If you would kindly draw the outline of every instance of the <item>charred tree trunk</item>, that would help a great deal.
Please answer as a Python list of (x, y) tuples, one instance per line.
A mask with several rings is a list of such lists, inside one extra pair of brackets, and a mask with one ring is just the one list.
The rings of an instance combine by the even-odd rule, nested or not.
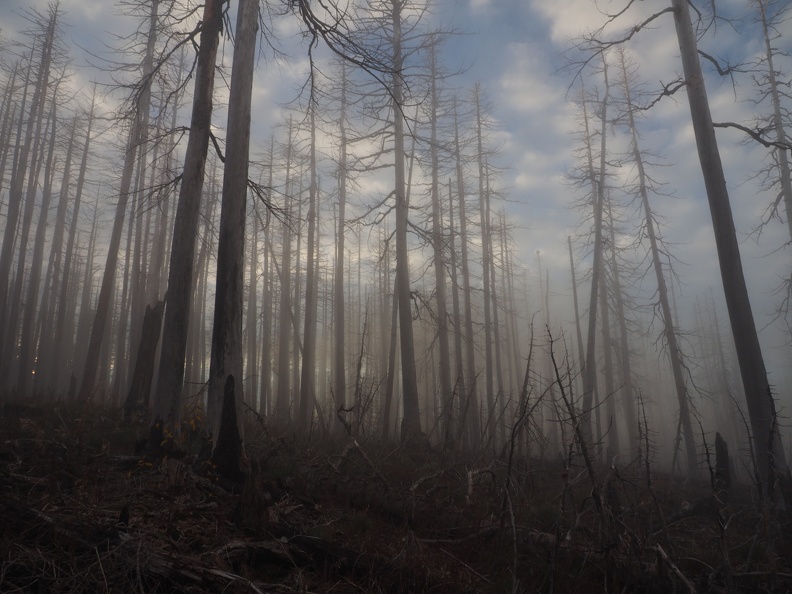
[(181, 400), (191, 296), (193, 288), (193, 268), (197, 228), (211, 125), (216, 55), (223, 20), (222, 9), (224, 0), (206, 0), (204, 7), (196, 70), (190, 130), (174, 224), (163, 331), (163, 337), (154, 407), (154, 417), (177, 431), (181, 417), (182, 404)]
[[(258, 0), (240, 0), (236, 24), (236, 36), (231, 77), (227, 126), (226, 159), (224, 165), (222, 200), (218, 246), (215, 300), (208, 396), (207, 418), (215, 447), (215, 455), (224, 466), (217, 469), (227, 476), (237, 475), (241, 472), (242, 448), (243, 361), (242, 321), (243, 314), (245, 230), (249, 160), (251, 103), (258, 21)], [(222, 450), (226, 439), (229, 445), (228, 451)], [(226, 436), (222, 433), (227, 426), (230, 430)], [(238, 429), (236, 433), (231, 432), (235, 424)]]

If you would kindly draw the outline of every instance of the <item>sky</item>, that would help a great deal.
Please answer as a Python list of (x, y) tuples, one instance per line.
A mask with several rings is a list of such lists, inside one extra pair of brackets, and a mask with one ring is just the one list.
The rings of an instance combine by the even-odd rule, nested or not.
[[(509, 219), (514, 227), (519, 260), (535, 275), (537, 250), (550, 276), (551, 289), (560, 323), (570, 323), (571, 286), (566, 237), (575, 234), (580, 215), (569, 207), (583, 196), (564, 180), (573, 164), (579, 123), (577, 107), (569, 100), (579, 87), (567, 64), (571, 41), (603, 23), (603, 12), (616, 12), (625, 1), (557, 0), (437, 0), (429, 17), (433, 23), (456, 30), (444, 51), (444, 62), (451, 68), (464, 69), (455, 84), (465, 89), (480, 81), (493, 104), (494, 118), (500, 123), (492, 137), (502, 150), (499, 164), (505, 168), (499, 185), (507, 190)], [(663, 231), (676, 259), (679, 284), (675, 285), (681, 327), (692, 326), (695, 301), (711, 288), (717, 304), (724, 303), (710, 216), (697, 159), (686, 96), (682, 93), (662, 100), (639, 122), (643, 148), (657, 155), (663, 166), (654, 172), (670, 195), (653, 197), (653, 209), (666, 222)], [(785, 247), (785, 224), (772, 222), (759, 239), (749, 235), (771, 198), (751, 177), (762, 165), (767, 151), (733, 130), (717, 130), (753, 308), (771, 380), (787, 392), (792, 384), (792, 354), (779, 327), (770, 321), (779, 299), (773, 290), (792, 267), (792, 249)], [(293, 39), (297, 29), (287, 24), (279, 29), (288, 58), (280, 62), (261, 60), (254, 85), (254, 145), (264, 148), (272, 126), (284, 113), (279, 103), (291, 98), (304, 79), (306, 60), (304, 46)], [(131, 25), (112, 3), (101, 0), (60, 0), (65, 16), (64, 37), (71, 46), (75, 61), (74, 89), (85, 89), (95, 73), (85, 65), (87, 55), (77, 47), (97, 48), (114, 33), (126, 33)], [(666, 13), (627, 45), (642, 80), (653, 88), (676, 79), (681, 69), (672, 16)], [(749, 122), (756, 111), (750, 77), (744, 73), (731, 80), (718, 77), (705, 63), (708, 90), (714, 121)], [(761, 41), (750, 27), (732, 27), (722, 19), (701, 41), (700, 49), (731, 63), (752, 59), (761, 49)], [(31, 0), (0, 0), (0, 28), (6, 37), (14, 37), (22, 27), (19, 14), (31, 4), (44, 11), (44, 3)], [(637, 3), (605, 32), (615, 36), (668, 5), (664, 0)], [(721, 15), (741, 18), (744, 25), (751, 16), (747, 0), (722, 0), (717, 3)], [(788, 25), (777, 47), (792, 51), (792, 25)], [(625, 146), (620, 132), (610, 131), (613, 146)], [(593, 89), (599, 79), (586, 70), (586, 85)], [(224, 46), (224, 61), (230, 64), (231, 48)]]

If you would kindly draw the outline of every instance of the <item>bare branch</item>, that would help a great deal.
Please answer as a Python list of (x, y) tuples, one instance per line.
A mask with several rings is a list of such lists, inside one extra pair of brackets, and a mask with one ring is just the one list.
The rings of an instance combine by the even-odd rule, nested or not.
[(792, 143), (766, 140), (763, 136), (767, 133), (767, 128), (760, 128), (752, 129), (740, 124), (732, 122), (727, 122), (719, 123), (713, 122), (713, 127), (720, 128), (735, 128), (742, 131), (748, 135), (753, 139), (768, 148), (773, 148), (783, 150), (788, 150), (792, 151)]

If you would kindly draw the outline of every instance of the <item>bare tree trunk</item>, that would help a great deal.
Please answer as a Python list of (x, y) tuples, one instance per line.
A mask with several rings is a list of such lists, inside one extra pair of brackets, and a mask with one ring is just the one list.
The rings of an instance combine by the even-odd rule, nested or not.
[(246, 309), (246, 327), (245, 332), (247, 341), (245, 363), (245, 390), (252, 405), (256, 406), (259, 392), (258, 387), (258, 358), (257, 354), (258, 344), (257, 328), (258, 324), (258, 308), (257, 304), (259, 256), (258, 251), (258, 234), (259, 230), (257, 210), (254, 202), (251, 224), (251, 243), (250, 247), (248, 293)]
[(725, 296), (748, 406), (760, 475), (771, 493), (776, 481), (775, 471), (787, 472), (777, 419), (774, 399), (769, 384), (743, 272), (739, 248), (724, 175), (698, 55), (695, 33), (692, 26), (688, 4), (683, 0), (671, 0), (675, 21), (692, 120), (703, 175), (708, 197)]
[[(604, 372), (606, 407), (608, 418), (606, 425), (606, 430), (608, 438), (608, 460), (620, 453), (620, 443), (616, 410), (616, 399), (613, 364), (613, 347), (611, 337), (610, 310), (609, 301), (608, 279), (604, 265), (604, 253), (603, 255), (603, 265), (599, 285), (599, 303), (601, 320), (600, 325), (602, 336), (602, 349), (604, 357)], [(607, 206), (609, 214), (611, 212), (609, 195), (602, 207)], [(609, 221), (612, 234), (613, 221), (611, 217)], [(609, 249), (613, 249), (612, 243)]]
[[(2, 109), (3, 117), (2, 125), (0, 128), (0, 195), (4, 186), (7, 161), (8, 155), (11, 153), (13, 129), (17, 111), (17, 105), (14, 101), (15, 88), (17, 76), (21, 67), (21, 59), (16, 62), (11, 77), (7, 82)], [(2, 211), (2, 202), (0, 202), (0, 211)]]
[(143, 79), (142, 91), (137, 105), (126, 151), (120, 191), (98, 302), (80, 388), (80, 398), (85, 399), (91, 394), (95, 385), (99, 354), (104, 334), (104, 328), (108, 317), (111, 295), (115, 282), (119, 248), (129, 196), (132, 176), (139, 146), (146, 142), (151, 94), (151, 73), (153, 69), (153, 58), (157, 27), (157, 13), (159, 0), (152, 0), (147, 45), (142, 67)]
[[(563, 433), (558, 430), (563, 428), (558, 409), (556, 393), (556, 384), (551, 357), (551, 353), (546, 353), (544, 373), (540, 371), (539, 381), (544, 380), (541, 390), (547, 394), (542, 407), (548, 412), (543, 412), (544, 417), (549, 421), (549, 427), (547, 431), (547, 439), (550, 453), (553, 457), (563, 451), (564, 445)], [(543, 271), (541, 265), (541, 253), (537, 250), (537, 265), (539, 280), (540, 297), (544, 314), (544, 323), (545, 331), (549, 334), (551, 316), (550, 311), (549, 288), (549, 271)]]
[[(777, 52), (773, 47), (770, 32), (767, 11), (767, 0), (754, 0), (760, 15), (765, 45), (765, 57), (766, 61), (769, 92), (773, 109), (771, 121), (778, 144), (784, 146), (787, 142), (787, 137), (785, 129), (783, 116), (782, 95), (778, 88), (785, 85), (780, 84), (777, 78), (777, 72), (774, 62)], [(790, 171), (789, 157), (786, 150), (776, 147), (774, 154), (779, 170), (779, 181), (784, 204), (790, 240), (792, 240), (792, 175)]]
[[(95, 92), (87, 123), (86, 134), (76, 188), (68, 238), (63, 263), (63, 270), (60, 279), (60, 287), (58, 294), (57, 316), (55, 322), (53, 342), (56, 352), (62, 354), (71, 348), (72, 335), (66, 332), (67, 318), (66, 302), (74, 254), (74, 247), (79, 224), (78, 219), (82, 202), (82, 197), (87, 171), (87, 162), (90, 150), (91, 136), (94, 119)], [(67, 370), (62, 357), (55, 357), (51, 363), (50, 382), (54, 388), (63, 385), (67, 378)], [(53, 281), (58, 279), (54, 276)]]
[[(238, 475), (243, 469), (239, 450), (244, 433), (242, 410), (244, 401), (242, 324), (243, 316), (245, 230), (247, 203), (247, 187), (249, 168), (250, 122), (256, 42), (258, 27), (258, 0), (239, 0), (230, 89), (227, 129), (226, 156), (224, 167), (222, 203), (218, 247), (214, 317), (209, 382), (207, 418), (215, 446), (213, 455), (224, 464), (218, 469), (227, 476)], [(230, 450), (236, 456), (228, 455), (220, 449), (227, 439), (235, 446)], [(224, 401), (228, 398), (229, 382), (234, 386), (234, 407)], [(230, 425), (229, 432), (223, 430)]]
[(290, 284), (291, 266), (291, 244), (292, 240), (291, 225), (291, 211), (293, 199), (291, 195), (291, 175), (294, 125), (290, 117), (288, 127), (288, 137), (286, 151), (286, 174), (284, 195), (287, 202), (286, 209), (286, 216), (282, 226), (281, 283), (278, 328), (278, 351), (277, 388), (275, 406), (275, 415), (278, 421), (284, 424), (288, 421), (291, 396), (290, 387), (290, 339), (292, 334), (291, 317), (291, 288)]
[(465, 322), (466, 370), (467, 382), (462, 388), (464, 396), (461, 406), (465, 416), (459, 421), (468, 425), (470, 434), (470, 443), (473, 448), (480, 447), (482, 436), (475, 362), (475, 342), (473, 330), (467, 232), (466, 204), (458, 124), (458, 116), (455, 101), (454, 108), (454, 155), (456, 166), (459, 214), (461, 270), (462, 274)]
[[(392, 424), (391, 417), (393, 405), (394, 395), (396, 391), (397, 371), (396, 367), (397, 363), (397, 359), (398, 317), (399, 309), (395, 283), (393, 289), (393, 296), (391, 310), (391, 318), (389, 348), (387, 384), (382, 416), (383, 420), (382, 430), (383, 434), (383, 439), (387, 441), (390, 437), (390, 433)], [(384, 259), (387, 271), (390, 267), (389, 250)], [(386, 285), (390, 288), (389, 273), (386, 276)]]
[(587, 443), (592, 444), (591, 417), (596, 386), (596, 333), (597, 301), (600, 281), (603, 268), (602, 214), (604, 201), (605, 187), (607, 105), (609, 94), (609, 88), (607, 80), (607, 68), (603, 59), (605, 79), (605, 93), (600, 106), (600, 155), (599, 174), (595, 173), (593, 163), (593, 154), (586, 110), (586, 101), (584, 96), (583, 102), (589, 174), (591, 179), (592, 193), (594, 235), (593, 258), (586, 352), (586, 361), (584, 371), (584, 390), (582, 404), (582, 434)]
[(452, 297), (452, 309), (454, 324), (454, 341), (456, 376), (454, 392), (458, 394), (459, 408), (458, 437), (462, 437), (465, 449), (471, 449), (469, 428), (464, 421), (464, 413), (467, 399), (461, 398), (464, 393), (465, 383), (464, 355), (462, 342), (463, 336), (463, 326), (460, 308), (457, 267), (456, 234), (454, 219), (454, 211), (451, 178), (448, 182), (449, 230), (449, 243)]
[[(26, 132), (31, 123), (32, 117), (25, 118), (26, 109), (28, 105), (27, 100), (31, 83), (31, 75), (37, 38), (33, 38), (33, 46), (30, 51), (24, 78), (20, 85), (23, 90), (18, 106), (18, 117), (16, 117), (16, 131), (13, 135), (14, 139), (13, 144), (14, 149), (9, 182), (10, 184), (8, 209), (6, 213), (6, 227), (12, 234), (10, 249), (13, 249), (13, 242), (15, 236), (20, 204), (17, 200), (16, 217), (11, 224), (14, 208), (13, 192), (16, 185), (16, 180), (20, 173), (24, 179), (24, 171), (20, 171), (21, 158), (25, 141), (23, 139), (23, 128)], [(0, 264), (2, 261), (2, 252), (0, 252)], [(0, 317), (6, 312), (0, 310)], [(22, 126), (26, 121), (29, 126)], [(12, 134), (9, 133), (9, 141)], [(5, 234), (3, 244), (5, 246)]]
[[(18, 324), (22, 305), (22, 295), (28, 252), (28, 244), (33, 217), (37, 190), (45, 153), (44, 139), (55, 126), (55, 118), (54, 106), (62, 78), (59, 76), (53, 91), (53, 109), (46, 118), (46, 125), (42, 134), (43, 114), (47, 91), (42, 96), (37, 115), (37, 121), (32, 150), (30, 155), (31, 163), (24, 201), (25, 206), (22, 224), (18, 231), (18, 255), (16, 263), (17, 271), (8, 301), (9, 307), (5, 326), (0, 325), (0, 330), (4, 329), (4, 334), (0, 333), (0, 338), (5, 337), (0, 344), (0, 377), (10, 386), (13, 380), (11, 376), (11, 362), (16, 356)], [(48, 165), (51, 168), (52, 152), (50, 149)]]
[(222, 24), (223, 0), (207, 0), (204, 5), (192, 108), (191, 124), (174, 224), (168, 281), (159, 374), (154, 403), (154, 422), (160, 420), (173, 429), (178, 430), (182, 408), (181, 398), (183, 383), (190, 300), (193, 284), (193, 268), (197, 227), (211, 124), (216, 55)]
[[(290, 316), (293, 334), (293, 345), (290, 364), (291, 374), (290, 407), (292, 411), (292, 421), (299, 422), (300, 371), (302, 358), (302, 351), (296, 347), (302, 343), (300, 322), (302, 322), (302, 252), (303, 218), (304, 163), (299, 163), (299, 188), (296, 194), (297, 198), (297, 216), (294, 220), (294, 225), (296, 229), (295, 248), (292, 253), (295, 261), (295, 270), (293, 278), (294, 289), (290, 302)], [(298, 161), (302, 160), (298, 156)]]
[[(260, 372), (261, 376), (260, 384), (259, 411), (263, 414), (271, 413), (272, 407), (272, 347), (273, 279), (273, 275), (270, 260), (271, 256), (270, 239), (272, 232), (272, 224), (265, 226), (265, 230), (262, 300), (262, 340)], [(274, 149), (274, 134), (270, 143), (268, 174), (268, 188), (273, 188), (275, 150)]]
[(503, 365), (501, 349), (502, 345), (499, 317), (499, 310), (500, 304), (497, 291), (497, 276), (496, 271), (493, 238), (493, 227), (491, 219), (492, 213), (490, 204), (491, 200), (491, 189), (489, 183), (489, 170), (486, 158), (484, 163), (485, 181), (485, 203), (489, 258), (490, 280), (490, 299), (492, 311), (492, 337), (494, 341), (494, 359), (493, 380), (497, 380), (497, 390), (495, 394), (497, 421), (499, 417), (500, 444), (505, 443), (507, 436), (506, 396), (503, 377)]
[(112, 392), (113, 400), (119, 400), (126, 392), (126, 382), (128, 367), (127, 355), (128, 333), (131, 306), (130, 293), (130, 281), (135, 282), (133, 278), (134, 273), (130, 264), (133, 254), (132, 241), (140, 222), (136, 213), (139, 212), (143, 181), (145, 174), (145, 147), (141, 146), (138, 151), (138, 160), (134, 177), (134, 187), (132, 191), (133, 198), (129, 215), (129, 224), (127, 228), (126, 245), (124, 252), (124, 260), (121, 274), (122, 278), (120, 298), (120, 307), (117, 312), (118, 318), (117, 330), (115, 334), (116, 352), (116, 365), (114, 365), (114, 378)]
[(439, 151), (437, 133), (438, 104), (437, 83), (437, 60), (435, 44), (431, 44), (429, 49), (430, 53), (430, 81), (431, 86), (430, 107), (430, 123), (431, 181), (433, 262), (435, 275), (435, 293), (437, 312), (437, 336), (439, 347), (440, 399), (444, 449), (451, 449), (455, 448), (455, 435), (453, 410), (454, 406), (451, 382), (451, 367), (448, 331), (448, 320), (446, 291), (445, 244), (441, 222), (441, 211), (439, 181)]
[(44, 247), (52, 188), (53, 168), (53, 155), (56, 142), (57, 116), (57, 92), (53, 94), (51, 118), (52, 130), (45, 169), (44, 182), (39, 220), (37, 227), (25, 300), (20, 340), (20, 350), (17, 386), (17, 390), (20, 395), (25, 396), (28, 390), (28, 384), (31, 379), (32, 363), (35, 359), (35, 346), (33, 338), (35, 316), (38, 302)]
[[(11, 339), (8, 330), (8, 325), (12, 320), (7, 316), (9, 303), (9, 290), (12, 286), (10, 276), (14, 252), (14, 246), (21, 207), (23, 202), (23, 188), (29, 160), (37, 155), (40, 138), (40, 131), (49, 82), (53, 48), (58, 16), (58, 10), (56, 6), (51, 9), (42, 47), (37, 79), (27, 121), (24, 144), (18, 154), (20, 158), (15, 157), (9, 196), (9, 205), (6, 217), (6, 225), (0, 255), (0, 368), (7, 359), (4, 355), (5, 346)], [(27, 91), (25, 91), (19, 117), (18, 140), (24, 117), (24, 105)], [(32, 49), (25, 85), (29, 84), (34, 53)], [(31, 169), (35, 168), (31, 162)]]
[(214, 250), (213, 231), (216, 206), (220, 202), (217, 190), (216, 165), (216, 160), (213, 165), (207, 198), (207, 203), (204, 208), (204, 222), (200, 245), (197, 249), (195, 269), (196, 273), (191, 292), (190, 310), (190, 322), (188, 326), (187, 341), (185, 360), (185, 379), (183, 385), (183, 397), (187, 398), (198, 390), (198, 386), (202, 386), (205, 381), (205, 355), (207, 287), (211, 257)]
[(679, 413), (685, 441), (688, 470), (690, 477), (697, 474), (697, 463), (696, 446), (690, 416), (689, 396), (684, 375), (685, 366), (674, 323), (669, 297), (669, 292), (665, 279), (653, 213), (649, 201), (647, 177), (645, 171), (643, 157), (640, 149), (634, 117), (634, 109), (626, 64), (622, 58), (621, 66), (627, 104), (627, 120), (631, 135), (631, 149), (638, 173), (639, 188), (644, 212), (644, 222), (647, 236), (649, 240), (653, 266), (658, 287), (658, 296), (660, 303), (663, 321), (664, 332), (667, 343), (679, 406)]
[(486, 435), (488, 442), (492, 444), (492, 448), (497, 447), (495, 419), (493, 350), (492, 349), (492, 329), (490, 267), (490, 243), (489, 216), (485, 191), (485, 180), (484, 159), (482, 145), (482, 110), (480, 92), (480, 87), (477, 83), (474, 89), (474, 99), (476, 115), (476, 132), (478, 175), (479, 181), (479, 200), (482, 254), (483, 288), (485, 359), (485, 373), (487, 408)]
[(300, 385), (300, 405), (298, 419), (298, 427), (304, 431), (310, 430), (314, 405), (316, 398), (316, 346), (318, 295), (317, 275), (315, 259), (317, 224), (317, 205), (318, 199), (317, 178), (315, 104), (310, 105), (311, 142), (310, 147), (310, 176), (306, 276), (306, 296), (303, 341), (303, 352)]
[[(339, 126), (340, 139), (339, 144), (338, 183), (338, 216), (336, 238), (333, 315), (334, 319), (333, 376), (334, 407), (337, 411), (346, 407), (345, 329), (344, 272), (347, 177), (347, 132), (346, 128), (347, 110), (347, 66), (342, 62), (341, 67), (341, 88)], [(334, 433), (339, 433), (342, 429), (338, 416), (334, 414), (332, 425)]]
[(624, 406), (629, 438), (629, 450), (631, 454), (637, 453), (639, 447), (637, 431), (638, 418), (635, 408), (631, 360), (625, 311), (624, 296), (621, 283), (621, 275), (616, 256), (616, 244), (614, 224), (612, 215), (610, 215), (611, 224), (610, 231), (611, 266), (613, 281), (613, 291), (616, 303), (616, 313), (618, 318), (619, 334), (619, 347), (622, 376), (622, 396), (620, 400)]
[[(151, 304), (160, 300), (162, 296), (162, 286), (165, 285), (168, 273), (165, 265), (169, 234), (168, 230), (172, 232), (173, 226), (168, 223), (171, 198), (168, 194), (162, 201), (159, 209), (154, 241), (152, 248), (152, 262), (150, 268), (151, 280), (148, 300)], [(167, 144), (160, 174), (160, 183), (164, 183), (172, 168), (174, 142), (171, 133), (168, 137)], [(181, 93), (174, 97), (171, 115), (171, 131), (176, 129), (179, 104)], [(178, 89), (181, 85), (184, 72), (183, 62), (181, 62), (176, 83)]]
[(65, 160), (56, 213), (50, 252), (44, 287), (42, 293), (42, 302), (37, 325), (37, 331), (35, 341), (38, 345), (38, 358), (36, 362), (36, 370), (35, 389), (41, 389), (47, 386), (45, 370), (51, 369), (50, 363), (45, 361), (57, 355), (52, 346), (52, 338), (51, 329), (54, 325), (56, 300), (54, 296), (56, 285), (60, 275), (60, 271), (66, 214), (71, 175), (71, 168), (78, 118), (75, 114), (72, 120)]
[(77, 329), (72, 370), (79, 369), (83, 366), (86, 352), (86, 346), (90, 335), (92, 315), (91, 302), (93, 295), (94, 264), (97, 224), (99, 212), (98, 206), (99, 202), (98, 196), (95, 204), (91, 232), (88, 244), (82, 290), (79, 321), (77, 325)]
[(569, 235), (567, 239), (570, 261), (571, 279), (572, 283), (576, 333), (580, 371), (582, 375), (585, 366), (585, 348), (583, 343), (580, 319), (576, 277), (571, 239)]
[(396, 248), (396, 289), (399, 311), (399, 331), (400, 335), (404, 413), (401, 430), (401, 441), (410, 441), (422, 434), (417, 383), (417, 376), (412, 321), (412, 308), (409, 269), (409, 258), (407, 246), (408, 206), (406, 194), (405, 177), (404, 117), (403, 110), (403, 67), (401, 21), (401, 0), (391, 0), (393, 69), (391, 80), (394, 122), (395, 201), (396, 228), (395, 232)]
[(46, 147), (44, 139), (51, 134), (50, 130), (53, 123), (51, 110), (47, 116), (44, 129), (37, 128), (35, 133), (38, 138), (34, 144), (35, 149), (31, 157), (31, 167), (24, 202), (25, 207), (21, 224), (17, 231), (17, 242), (16, 249), (18, 253), (15, 265), (16, 271), (9, 296), (8, 319), (6, 329), (6, 343), (0, 353), (4, 353), (8, 356), (0, 361), (0, 372), (7, 381), (12, 385), (10, 362), (17, 357), (18, 338), (17, 334), (20, 315), (23, 308), (22, 297), (23, 289), (28, 272), (27, 261), (29, 254), (28, 247), (35, 209), (36, 197), (44, 164)]

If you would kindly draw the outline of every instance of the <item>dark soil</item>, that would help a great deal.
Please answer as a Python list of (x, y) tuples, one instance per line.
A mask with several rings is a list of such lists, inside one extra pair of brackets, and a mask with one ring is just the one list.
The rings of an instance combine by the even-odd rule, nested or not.
[(201, 418), (189, 419), (177, 441), (167, 436), (169, 455), (135, 456), (135, 442), (146, 435), (145, 427), (125, 425), (117, 413), (89, 405), (0, 401), (0, 592), (579, 592), (792, 592), (792, 537), (748, 485), (714, 497), (706, 469), (699, 484), (681, 484), (658, 474), (649, 481), (640, 467), (596, 469), (601, 505), (597, 505), (589, 474), (581, 467), (537, 460), (479, 457), (378, 443), (362, 436), (331, 441), (281, 434), (254, 417), (245, 429), (249, 474), (243, 486), (221, 478), (205, 456), (206, 444), (198, 429)]

